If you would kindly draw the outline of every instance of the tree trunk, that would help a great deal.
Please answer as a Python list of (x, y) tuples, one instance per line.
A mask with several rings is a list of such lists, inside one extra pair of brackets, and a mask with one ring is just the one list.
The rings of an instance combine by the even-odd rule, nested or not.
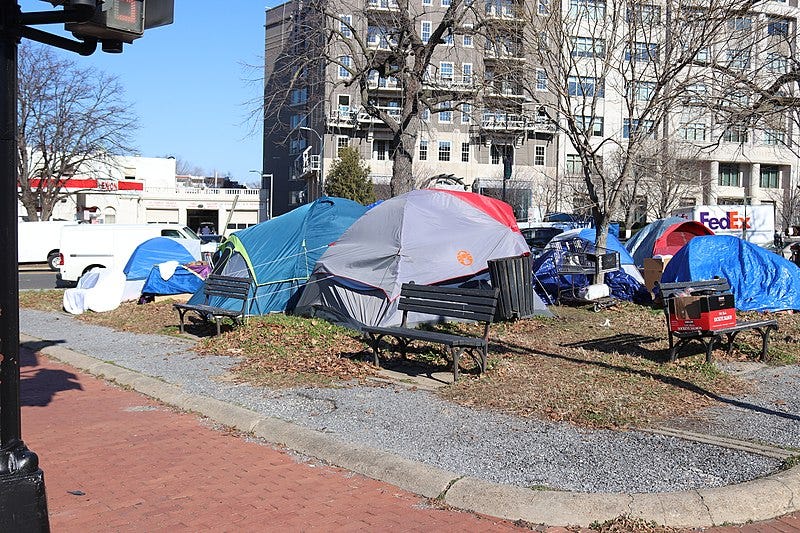
[(393, 154), (393, 165), (392, 176), (390, 186), (390, 193), (392, 197), (400, 195), (410, 191), (416, 188), (415, 181), (413, 175), (413, 163), (416, 140), (416, 128), (408, 127), (395, 134), (396, 144)]

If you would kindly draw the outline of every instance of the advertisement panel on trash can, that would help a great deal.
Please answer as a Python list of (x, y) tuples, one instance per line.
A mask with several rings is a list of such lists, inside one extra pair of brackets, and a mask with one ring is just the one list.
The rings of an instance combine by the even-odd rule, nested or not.
[(773, 242), (775, 229), (774, 207), (770, 205), (701, 205), (673, 210), (673, 215), (700, 222), (718, 235), (733, 235), (762, 246)]

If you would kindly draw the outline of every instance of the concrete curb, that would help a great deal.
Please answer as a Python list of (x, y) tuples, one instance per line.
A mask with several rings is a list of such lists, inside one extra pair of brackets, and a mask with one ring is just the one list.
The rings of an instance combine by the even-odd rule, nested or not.
[[(523, 520), (533, 524), (589, 526), (592, 522), (610, 520), (624, 514), (671, 527), (700, 527), (765, 520), (800, 510), (800, 466), (759, 479), (731, 486), (682, 492), (629, 494), (617, 493), (580, 493), (530, 489), (494, 483), (464, 476), (369, 447), (346, 443), (333, 436), (214, 399), (189, 393), (179, 387), (59, 346), (47, 346), (40, 350), (45, 355), (98, 377), (108, 379), (175, 407), (201, 414), (217, 422), (257, 436), (269, 442), (429, 498), (437, 498), (454, 507), (511, 520)], [(20, 335), (22, 342), (41, 342), (34, 337)]]

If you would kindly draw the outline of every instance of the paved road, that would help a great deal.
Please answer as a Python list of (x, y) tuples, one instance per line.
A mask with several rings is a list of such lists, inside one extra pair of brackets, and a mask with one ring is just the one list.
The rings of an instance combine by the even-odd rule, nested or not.
[(52, 271), (44, 264), (34, 264), (30, 265), (21, 265), (19, 269), (19, 284), (20, 290), (39, 289), (52, 289), (57, 287), (56, 282), (56, 273)]

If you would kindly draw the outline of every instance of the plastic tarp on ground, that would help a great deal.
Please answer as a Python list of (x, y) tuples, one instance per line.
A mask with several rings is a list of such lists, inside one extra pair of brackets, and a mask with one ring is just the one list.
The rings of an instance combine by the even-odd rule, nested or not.
[(656, 220), (641, 229), (624, 245), (632, 257), (636, 266), (642, 268), (644, 264), (644, 259), (656, 256), (672, 256), (694, 237), (705, 235), (714, 235), (713, 231), (697, 221), (690, 221), (680, 217), (670, 217)]
[(698, 281), (712, 279), (716, 276), (727, 278), (735, 298), (736, 308), (743, 311), (763, 311), (800, 310), (800, 268), (788, 260), (772, 252), (734, 236), (715, 235), (694, 238), (675, 254), (666, 267), (661, 279), (662, 283), (675, 282)]
[[(295, 310), (296, 314), (321, 317), (357, 329), (364, 325), (390, 326), (400, 324), (402, 313), (397, 310), (397, 302), (403, 283), (459, 285), (488, 270), (488, 260), (527, 254), (529, 249), (517, 226), (511, 206), (503, 202), (473, 193), (438, 189), (420, 189), (392, 198), (373, 208), (352, 225), (320, 258), (308, 283), (303, 290)], [(428, 315), (412, 315), (408, 318), (410, 323), (436, 319)]]
[(76, 287), (64, 290), (63, 306), (66, 311), (72, 314), (81, 314), (86, 311), (105, 312), (116, 309), (122, 303), (126, 282), (124, 272), (117, 270), (97, 267), (81, 276)]
[[(294, 300), (298, 289), (306, 283), (314, 268), (315, 263), (332, 242), (336, 241), (347, 228), (367, 211), (366, 207), (347, 199), (332, 197), (323, 197), (280, 216), (234, 233), (221, 245), (214, 267), (214, 274), (251, 279), (251, 289), (246, 311), (249, 316), (285, 311)], [(211, 297), (210, 305), (235, 310), (241, 310), (241, 300), (218, 297)], [(203, 303), (204, 298), (202, 290), (197, 290), (188, 303)]]

